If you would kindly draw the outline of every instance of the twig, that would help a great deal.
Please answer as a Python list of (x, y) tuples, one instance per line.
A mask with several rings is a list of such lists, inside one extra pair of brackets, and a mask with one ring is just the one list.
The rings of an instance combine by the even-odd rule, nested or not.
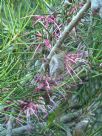
[(50, 60), (54, 53), (57, 48), (60, 47), (63, 42), (68, 35), (69, 33), (73, 28), (73, 26), (74, 28), (83, 16), (85, 12), (89, 9), (90, 5), (90, 0), (87, 0), (86, 4), (83, 6), (77, 14), (77, 15), (73, 17), (72, 21), (70, 22), (68, 26), (66, 26), (65, 30), (64, 30), (59, 39), (55, 45), (50, 52), (50, 53), (47, 58), (49, 60)]

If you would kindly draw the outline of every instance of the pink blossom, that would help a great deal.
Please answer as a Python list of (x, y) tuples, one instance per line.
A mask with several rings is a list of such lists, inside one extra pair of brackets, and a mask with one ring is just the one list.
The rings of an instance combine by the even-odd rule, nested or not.
[(83, 53), (69, 53), (65, 55), (64, 61), (65, 67), (69, 75), (72, 76), (72, 74), (74, 74), (81, 80), (76, 73), (74, 69), (75, 66), (80, 59), (82, 59), (83, 55)]
[(34, 115), (38, 120), (38, 110), (40, 110), (44, 113), (48, 113), (47, 112), (44, 105), (42, 104), (37, 104), (31, 101), (20, 101), (22, 100), (19, 101), (22, 113), (25, 113), (26, 115), (27, 120), (31, 115)]
[(47, 18), (49, 23), (54, 23), (55, 21), (55, 17), (51, 16), (47, 16), (49, 17)]
[(40, 20), (42, 20), (46, 17), (43, 16), (37, 15), (36, 14), (35, 19)]
[(51, 47), (50, 41), (47, 39), (44, 40), (44, 45), (48, 48), (50, 49)]

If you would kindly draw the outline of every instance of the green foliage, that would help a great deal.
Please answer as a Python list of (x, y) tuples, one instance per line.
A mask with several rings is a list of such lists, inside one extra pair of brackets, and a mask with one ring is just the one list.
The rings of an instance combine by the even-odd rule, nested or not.
[[(2, 100), (5, 99), (5, 100), (10, 98), (12, 94), (15, 94), (14, 99), (16, 95), (20, 93), (19, 91), (22, 87), (22, 82), (24, 82), (24, 77), (26, 72), (27, 73), (26, 65), (28, 61), (28, 57), (29, 53), (24, 50), (30, 45), (27, 45), (24, 36), (25, 38), (24, 34), (25, 34), (27, 30), (27, 26), (29, 26), (30, 25), (31, 15), (33, 15), (37, 9), (38, 5), (35, 6), (35, 8), (31, 8), (31, 4), (27, 0), (25, 4), (24, 2), (26, 1), (22, 0), (22, 2), (18, 2), (17, 7), (13, 2), (7, 1), (2, 1), (1, 4), (1, 10), (2, 18), (1, 16), (0, 35), (0, 40), (1, 44), (0, 49), (0, 80), (1, 78), (0, 88), (4, 90), (4, 88), (9, 88), (9, 90), (6, 95), (6, 99), (5, 96), (5, 92), (2, 96)], [(24, 92), (24, 89), (21, 90)], [(31, 75), (30, 78), (32, 77)], [(25, 91), (26, 93), (26, 88)], [(29, 81), (29, 78), (28, 79)]]
[[(30, 70), (29, 71), (28, 64), (33, 55), (33, 51), (27, 51), (31, 44), (36, 44), (35, 41), (30, 41), (30, 39), (38, 30), (42, 31), (43, 26), (39, 25), (33, 29), (32, 24), (32, 17), (36, 14), (40, 15), (47, 14), (54, 11), (58, 8), (61, 3), (61, 0), (24, 0), (4, 0), (6, 1), (0, 0), (0, 12), (1, 16), (0, 21), (0, 104), (5, 105), (6, 101), (9, 100), (14, 101), (12, 100), (28, 99), (26, 100), (32, 99), (36, 100), (36, 96), (33, 95), (33, 88), (28, 88), (27, 84), (34, 76), (37, 72), (38, 69)], [(79, 103), (83, 105), (84, 112), (87, 108), (94, 100), (97, 97), (101, 94), (102, 86), (102, 67), (100, 67), (100, 63), (102, 63), (102, 22), (99, 18), (95, 18), (91, 20), (90, 24), (86, 24), (82, 26), (80, 24), (78, 27), (78, 36), (81, 37), (82, 42), (85, 44), (87, 49), (93, 53), (89, 58), (90, 62), (90, 71), (85, 73), (81, 73), (81, 77), (85, 80), (85, 84), (79, 85), (77, 89), (74, 88), (73, 93), (78, 99)], [(54, 111), (56, 112), (51, 113), (48, 119), (48, 127), (44, 130), (47, 135), (51, 129), (52, 134), (58, 136), (62, 134), (59, 130), (63, 130), (64, 129), (62, 124), (54, 123), (61, 115), (67, 111), (70, 106), (67, 102), (63, 103)], [(88, 134), (90, 136), (101, 134), (101, 126), (94, 131), (90, 130)], [(77, 50), (74, 46), (73, 40), (71, 39), (68, 49)], [(67, 80), (61, 84), (69, 84), (73, 83), (73, 79), (65, 79)], [(13, 104), (8, 104), (5, 106), (13, 107), (17, 110), (17, 103), (11, 103)], [(61, 89), (66, 91), (63, 86), (58, 88), (57, 87), (57, 91)], [(65, 21), (65, 17), (60, 18), (61, 22)], [(35, 51), (34, 62), (38, 56), (37, 56)], [(5, 111), (4, 115), (5, 114), (9, 114), (11, 113)], [(97, 101), (102, 102), (102, 99), (98, 99)], [(76, 78), (74, 79), (79, 81)], [(0, 108), (1, 111), (1, 105)], [(16, 117), (16, 112), (15, 115)], [(45, 132), (40, 132), (43, 133)]]

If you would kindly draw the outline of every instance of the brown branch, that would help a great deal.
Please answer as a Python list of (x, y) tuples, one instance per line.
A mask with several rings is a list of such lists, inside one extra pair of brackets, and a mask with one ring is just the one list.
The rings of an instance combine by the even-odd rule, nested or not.
[(74, 27), (76, 26), (83, 16), (85, 12), (89, 9), (90, 5), (90, 0), (87, 0), (86, 4), (83, 6), (77, 14), (78, 15), (74, 16), (72, 20), (69, 24), (65, 29), (57, 42), (50, 52), (50, 53), (47, 58), (49, 60), (50, 60), (57, 48), (61, 46), (63, 42), (68, 35), (69, 33), (73, 28)]

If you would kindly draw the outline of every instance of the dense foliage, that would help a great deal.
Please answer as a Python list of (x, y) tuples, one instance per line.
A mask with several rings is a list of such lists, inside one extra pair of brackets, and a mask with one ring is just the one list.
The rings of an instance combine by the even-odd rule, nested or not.
[[(59, 54), (60, 51), (65, 53), (63, 65), (63, 69), (60, 70), (61, 74), (57, 73), (51, 73), (52, 69), (49, 76), (49, 67), (44, 69), (42, 66), (51, 50), (59, 39), (66, 26), (68, 26), (71, 20), (82, 7), (86, 3), (83, 1), (73, 1), (73, 4), (65, 5), (64, 0), (4, 0), (0, 0), (0, 12), (1, 16), (0, 21), (0, 134), (10, 136), (19, 134), (18, 135), (27, 135), (62, 136), (78, 136), (80, 130), (80, 136), (84, 135), (91, 136), (101, 136), (102, 132), (102, 92), (101, 94), (102, 86), (101, 79), (102, 81), (102, 19), (97, 16), (93, 16), (90, 9), (85, 14), (83, 17), (64, 40), (60, 48), (54, 53)], [(53, 62), (49, 61), (52, 68)], [(84, 123), (85, 130), (82, 129)], [(61, 55), (57, 59), (61, 58)], [(61, 64), (62, 66), (62, 59)]]

